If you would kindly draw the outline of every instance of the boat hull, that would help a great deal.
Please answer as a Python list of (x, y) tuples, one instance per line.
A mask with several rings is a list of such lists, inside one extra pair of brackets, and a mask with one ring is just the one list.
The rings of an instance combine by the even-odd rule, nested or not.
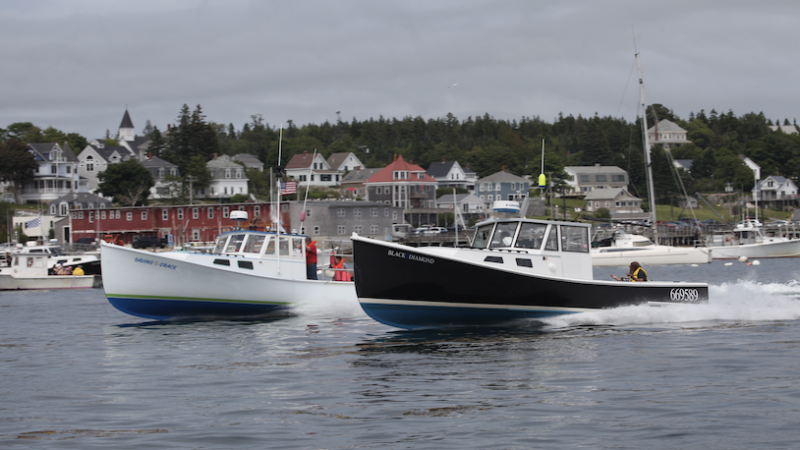
[[(135, 316), (158, 320), (186, 320), (245, 319), (266, 316), (302, 304), (357, 301), (353, 283), (294, 279), (277, 276), (267, 276), (259, 272), (259, 260), (198, 253), (176, 252), (155, 253), (110, 245), (103, 245), (101, 258), (103, 285), (108, 301), (120, 311)], [(231, 266), (218, 266), (213, 263), (222, 259), (234, 261)], [(251, 262), (254, 269), (241, 269), (238, 261)]]
[(715, 247), (711, 247), (713, 259), (737, 259), (741, 257), (754, 258), (767, 258), (796, 257), (800, 256), (800, 240), (790, 240), (778, 242), (768, 242), (753, 244), (736, 245)]
[(61, 276), (54, 275), (39, 277), (14, 277), (3, 273), (0, 277), (0, 290), (40, 290), (63, 289), (81, 289), (99, 287), (101, 278), (93, 276), (73, 276), (69, 275)]
[[(368, 315), (385, 324), (408, 329), (418, 328), (482, 324), (521, 318), (537, 318), (645, 303), (699, 303), (708, 301), (708, 285), (703, 283), (646, 282), (638, 283), (571, 279), (526, 273), (524, 269), (466, 260), (437, 253), (429, 249), (408, 247), (353, 236), (356, 289), (360, 304)], [(482, 250), (470, 250), (513, 260), (519, 256), (510, 252), (493, 252)]]

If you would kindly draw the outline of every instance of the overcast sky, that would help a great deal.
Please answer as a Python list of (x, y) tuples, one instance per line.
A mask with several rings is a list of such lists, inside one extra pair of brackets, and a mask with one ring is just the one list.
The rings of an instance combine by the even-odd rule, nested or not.
[(460, 120), (487, 113), (496, 118), (509, 120), (537, 116), (551, 123), (559, 113), (636, 118), (638, 98), (634, 51), (641, 53), (647, 103), (662, 103), (683, 119), (702, 109), (736, 113), (763, 112), (771, 120), (795, 119), (800, 105), (800, 1), (762, 1), (518, 1), (216, 1), (0, 0), (0, 128), (19, 121), (78, 133), (91, 140), (118, 129), (126, 104), (138, 134), (148, 119), (162, 130), (175, 121), (182, 104), (201, 105), (209, 121), (242, 127), (256, 113), (274, 127), (291, 119), (296, 124), (335, 122), (338, 110), (343, 120), (419, 116), (429, 120), (451, 112)]

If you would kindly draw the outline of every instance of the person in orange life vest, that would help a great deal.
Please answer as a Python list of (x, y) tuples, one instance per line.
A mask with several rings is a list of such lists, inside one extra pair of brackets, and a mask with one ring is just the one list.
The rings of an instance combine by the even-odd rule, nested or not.
[[(642, 268), (638, 262), (635, 261), (630, 264), (629, 270), (630, 270), (627, 276), (630, 280), (623, 280), (626, 281), (637, 282), (648, 281), (648, 277), (646, 271)], [(611, 277), (618, 281), (624, 281), (618, 277), (612, 274)]]
[(307, 236), (306, 239), (306, 252), (307, 274), (307, 279), (312, 280), (317, 280), (317, 252), (316, 243), (311, 238)]
[(336, 261), (334, 266), (335, 272), (334, 281), (352, 281), (350, 273), (345, 270), (344, 265), (344, 259), (341, 257), (336, 257), (335, 259)]

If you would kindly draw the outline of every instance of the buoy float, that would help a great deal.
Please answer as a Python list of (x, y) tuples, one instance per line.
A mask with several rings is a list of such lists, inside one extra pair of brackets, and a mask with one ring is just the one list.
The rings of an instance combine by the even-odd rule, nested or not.
[(747, 261), (749, 259), (745, 256), (740, 256), (738, 260), (738, 261), (743, 263)]
[(754, 260), (752, 263), (752, 265), (758, 266), (759, 264), (760, 266), (760, 261), (758, 260)]
[(732, 266), (733, 264), (732, 262), (728, 262), (723, 265), (727, 266)]

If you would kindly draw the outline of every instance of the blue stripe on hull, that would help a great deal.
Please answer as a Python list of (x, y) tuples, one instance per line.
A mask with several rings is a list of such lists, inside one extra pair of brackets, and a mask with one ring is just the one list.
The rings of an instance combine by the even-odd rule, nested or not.
[(157, 320), (180, 320), (226, 318), (253, 318), (267, 315), (288, 308), (288, 305), (276, 304), (260, 304), (225, 302), (181, 300), (153, 299), (126, 298), (122, 297), (109, 297), (109, 302), (117, 309), (127, 314)]
[(400, 328), (410, 329), (451, 326), (496, 324), (500, 322), (528, 318), (543, 318), (574, 313), (573, 311), (515, 310), (454, 307), (442, 307), (361, 303), (362, 308), (371, 318), (384, 324)]

